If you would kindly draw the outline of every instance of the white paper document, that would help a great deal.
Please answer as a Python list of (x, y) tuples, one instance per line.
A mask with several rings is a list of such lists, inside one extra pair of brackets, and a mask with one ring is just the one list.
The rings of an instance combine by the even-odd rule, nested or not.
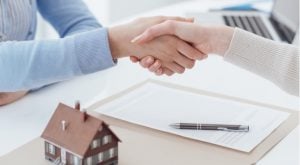
[[(152, 82), (148, 82), (123, 96), (99, 107), (95, 111), (108, 116), (155, 129), (193, 139), (218, 145), (245, 152), (249, 152), (257, 146), (261, 142), (284, 121), (288, 118), (289, 113), (244, 103), (198, 94), (161, 85)], [(168, 125), (180, 122), (210, 123), (213, 124), (236, 124), (249, 125), (251, 131), (247, 132), (205, 131), (207, 130), (182, 130), (173, 128)]]

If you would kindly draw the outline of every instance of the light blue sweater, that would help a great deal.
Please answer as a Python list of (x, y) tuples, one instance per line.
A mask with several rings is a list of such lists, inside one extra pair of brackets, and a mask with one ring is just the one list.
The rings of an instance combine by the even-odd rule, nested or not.
[[(80, 0), (0, 0), (0, 92), (9, 92), (32, 89), (56, 82), (65, 80), (76, 76), (90, 73), (105, 69), (115, 65), (111, 55), (107, 34), (107, 30), (101, 26), (89, 11), (85, 4)], [(61, 38), (52, 40), (33, 40), (36, 30), (37, 19), (36, 17), (37, 11), (54, 27), (59, 34)]]

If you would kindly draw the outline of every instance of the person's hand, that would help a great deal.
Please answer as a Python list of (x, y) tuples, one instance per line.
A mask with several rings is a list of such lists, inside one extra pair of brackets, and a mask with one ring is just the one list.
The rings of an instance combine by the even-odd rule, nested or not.
[(187, 43), (183, 41), (177, 37), (168, 35), (164, 36), (158, 37), (142, 45), (136, 44), (131, 43), (132, 39), (143, 32), (148, 28), (154, 25), (159, 24), (167, 20), (172, 20), (189, 22), (193, 21), (188, 19), (177, 17), (150, 17), (148, 18), (141, 18), (129, 23), (118, 26), (113, 27), (108, 29), (109, 39), (110, 45), (113, 58), (116, 59), (129, 56), (136, 56), (138, 60), (147, 56), (151, 56), (160, 61), (160, 65), (164, 68), (164, 72), (171, 74), (174, 72), (179, 73), (183, 73), (186, 68), (193, 68), (195, 61), (191, 59), (200, 59), (205, 55), (200, 52)]
[(189, 22), (180, 22), (172, 20), (168, 20), (163, 22), (164, 23), (157, 24), (151, 27), (146, 30), (141, 34), (132, 40), (134, 43), (143, 44), (148, 42), (158, 37), (166, 35), (174, 35), (185, 41), (189, 42), (196, 48), (200, 51), (205, 54), (213, 54), (224, 55), (229, 47), (233, 34), (234, 29), (231, 27), (220, 25), (207, 25), (207, 26)]
[(27, 91), (21, 91), (17, 92), (13, 92), (5, 93), (0, 93), (0, 106), (2, 106), (8, 104), (9, 104), (18, 100), (23, 97), (27, 94)]
[(166, 69), (162, 67), (160, 60), (153, 58), (155, 57), (149, 56), (143, 57), (140, 61), (137, 57), (133, 56), (130, 56), (130, 60), (134, 63), (139, 63), (142, 67), (146, 68), (151, 72), (155, 73), (158, 76), (165, 74), (169, 76), (173, 75), (174, 73), (174, 72), (166, 70)]
[[(196, 48), (205, 54), (215, 53), (214, 54), (224, 55), (228, 48), (233, 35), (233, 28), (225, 26), (202, 26), (197, 24), (189, 23), (178, 22), (170, 20), (171, 21), (166, 21), (160, 24), (155, 25), (149, 28), (143, 33), (135, 38), (134, 41), (136, 43), (142, 44), (151, 40), (158, 36), (167, 35), (175, 35), (180, 38), (189, 42)], [(164, 74), (162, 72), (162, 68), (157, 68), (159, 69), (153, 71), (153, 64), (149, 64), (145, 65), (147, 58), (152, 58), (150, 57), (144, 58), (140, 60), (137, 60), (136, 57), (131, 57), (132, 62), (137, 62), (139, 61), (141, 65), (147, 68), (158, 75)], [(157, 61), (155, 65), (160, 65)], [(153, 62), (156, 59), (152, 59)], [(205, 58), (208, 56), (204, 57)]]

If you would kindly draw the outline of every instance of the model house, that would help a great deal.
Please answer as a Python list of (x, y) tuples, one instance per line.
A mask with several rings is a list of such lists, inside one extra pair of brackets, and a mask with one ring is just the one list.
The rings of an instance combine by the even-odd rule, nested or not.
[(85, 110), (80, 110), (80, 105), (81, 104), (77, 103), (74, 108), (67, 106), (63, 104), (59, 104), (57, 108), (41, 136), (45, 140), (44, 144), (45, 148), (45, 158), (55, 164), (64, 165), (114, 165), (118, 164), (118, 142), (120, 141), (117, 136), (113, 133), (105, 123), (97, 118), (94, 117), (87, 114)]

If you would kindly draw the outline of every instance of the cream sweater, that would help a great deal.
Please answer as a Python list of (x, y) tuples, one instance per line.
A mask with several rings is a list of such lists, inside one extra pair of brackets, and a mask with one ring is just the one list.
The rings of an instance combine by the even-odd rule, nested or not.
[(299, 47), (297, 46), (281, 43), (266, 39), (243, 30), (236, 28), (229, 48), (224, 56), (224, 60), (257, 74), (271, 81), (285, 91), (293, 95), (299, 96)]

